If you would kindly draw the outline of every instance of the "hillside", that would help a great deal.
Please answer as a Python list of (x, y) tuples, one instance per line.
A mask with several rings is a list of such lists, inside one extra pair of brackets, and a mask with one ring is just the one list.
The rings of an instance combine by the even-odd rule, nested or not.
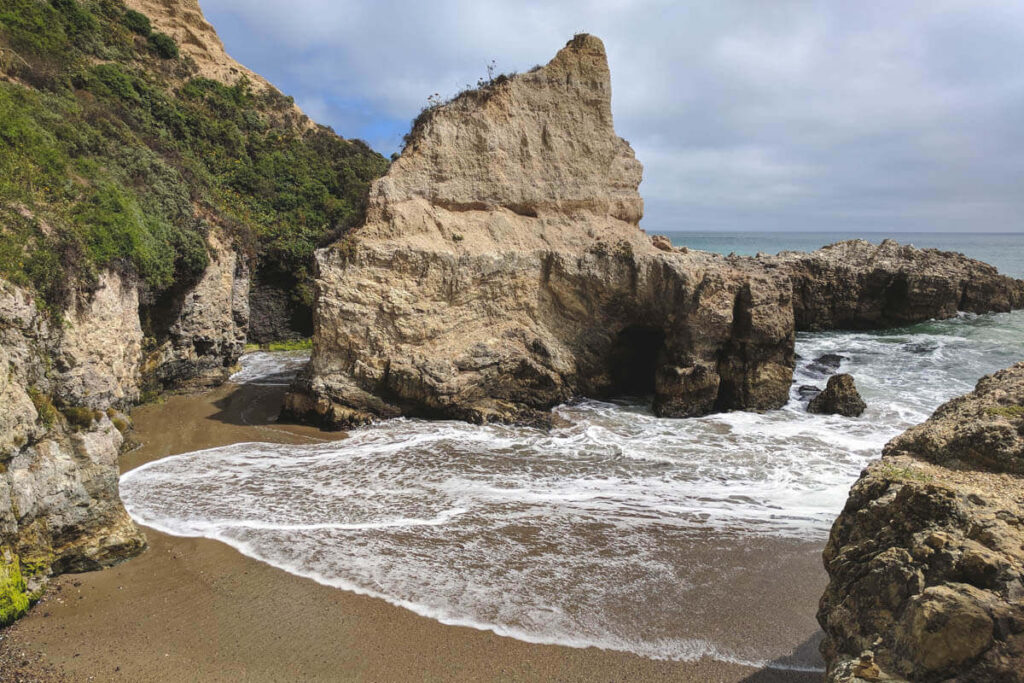
[(255, 266), (255, 281), (286, 291), (301, 326), (309, 324), (311, 252), (361, 220), (367, 184), (385, 171), (388, 162), (359, 140), (346, 140), (306, 119), (290, 99), (231, 60), (193, 2), (132, 2), (153, 13), (153, 20), (117, 0), (6, 0), (0, 14), (0, 276), (38, 292), (54, 312), (63, 307), (75, 286), (94, 287), (102, 270), (110, 267), (139, 281), (146, 336), (160, 337), (160, 325), (153, 322), (177, 291), (194, 282), (209, 261), (208, 233), (218, 230)]

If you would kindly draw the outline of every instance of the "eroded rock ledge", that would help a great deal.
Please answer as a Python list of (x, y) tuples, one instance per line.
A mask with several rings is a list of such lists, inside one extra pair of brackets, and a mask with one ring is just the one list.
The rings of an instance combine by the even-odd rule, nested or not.
[(285, 401), (284, 416), (339, 428), (399, 415), (511, 421), (544, 420), (547, 408), (575, 397), (652, 393), (658, 415), (680, 417), (734, 409), (760, 410), (780, 407), (789, 398), (795, 329), (867, 327), (953, 315), (964, 304), (971, 310), (1004, 310), (1024, 304), (1024, 285), (960, 255), (856, 241), (805, 254), (739, 259), (673, 247), (663, 238), (651, 240), (638, 226), (643, 206), (638, 191), (642, 169), (628, 144), (614, 133), (610, 104), (611, 85), (603, 44), (593, 36), (577, 35), (545, 66), (514, 77), (503, 77), (427, 112), (416, 121), (403, 154), (371, 189), (366, 222), (342, 242), (318, 253), (319, 274), (312, 363)]
[(830, 580), (817, 617), (827, 635), (822, 647), (832, 681), (914, 680), (1024, 681), (1024, 386), (1024, 362), (980, 380), (974, 392), (946, 403), (927, 421), (888, 443), (881, 460), (870, 465), (853, 488), (845, 508), (835, 523), (824, 556)]

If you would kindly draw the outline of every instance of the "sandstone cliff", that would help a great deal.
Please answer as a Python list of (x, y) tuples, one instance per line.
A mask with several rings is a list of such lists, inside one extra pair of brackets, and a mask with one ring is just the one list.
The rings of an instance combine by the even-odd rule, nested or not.
[[(0, 393), (0, 543), (0, 574), (25, 576), (29, 583), (21, 589), (32, 591), (51, 573), (92, 569), (125, 559), (144, 548), (143, 538), (123, 508), (117, 494), (118, 460), (124, 417), (117, 412), (137, 398), (141, 341), (135, 293), (116, 275), (106, 274), (94, 295), (77, 295), (76, 306), (65, 314), (64, 324), (53, 324), (48, 316), (40, 313), (31, 294), (0, 280)], [(0, 623), (18, 615), (13, 607), (21, 598), (12, 582), (0, 586)]]
[(817, 616), (827, 636), (822, 646), (832, 681), (895, 680), (1024, 681), (1024, 479), (1024, 366), (1023, 362), (979, 381), (975, 392), (942, 405), (928, 421), (888, 443), (881, 460), (869, 466), (852, 489), (849, 500), (833, 528), (824, 557), (830, 580)]
[(754, 258), (727, 257), (672, 247), (666, 238), (649, 238), (639, 229), (641, 165), (612, 126), (610, 76), (601, 41), (579, 34), (547, 65), (517, 76), (500, 77), (445, 104), (429, 108), (416, 120), (402, 155), (371, 188), (366, 222), (338, 244), (317, 254), (319, 268), (313, 355), (309, 369), (286, 400), (284, 415), (338, 427), (401, 414), (474, 420), (533, 420), (552, 405), (579, 395), (654, 394), (654, 411), (663, 416), (692, 416), (718, 410), (778, 408), (786, 402), (792, 377), (794, 329), (884, 326), (953, 315), (958, 310), (1003, 310), (1024, 305), (1024, 284), (998, 275), (993, 268), (956, 254), (859, 241), (837, 244), (813, 253)]
[(788, 279), (745, 262), (733, 262), (711, 254), (661, 251), (638, 227), (643, 205), (637, 190), (643, 172), (629, 145), (615, 134), (612, 124), (610, 78), (603, 45), (595, 36), (578, 35), (546, 66), (518, 76), (503, 77), (425, 113), (416, 123), (403, 154), (372, 188), (366, 223), (340, 244), (320, 253), (313, 361), (302, 388), (288, 397), (285, 413), (338, 426), (402, 414), (454, 417), (476, 421), (536, 419), (541, 411), (577, 395), (600, 396), (618, 392), (655, 394), (655, 410), (664, 415), (699, 415), (718, 409), (779, 407), (788, 397), (794, 330)]

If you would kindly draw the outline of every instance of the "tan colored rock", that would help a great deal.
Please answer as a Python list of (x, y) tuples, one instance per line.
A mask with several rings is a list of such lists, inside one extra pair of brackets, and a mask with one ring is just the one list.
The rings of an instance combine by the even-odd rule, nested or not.
[(155, 374), (165, 386), (175, 388), (203, 387), (219, 384), (228, 376), (244, 350), (249, 317), (249, 271), (246, 259), (239, 255), (227, 239), (214, 232), (207, 237), (211, 260), (199, 281), (184, 294), (173, 322), (169, 328), (167, 340), (159, 351)]
[(761, 409), (780, 407), (787, 399), (792, 370), (793, 328), (788, 276), (702, 252), (661, 252), (638, 227), (643, 205), (637, 190), (643, 172), (628, 144), (614, 133), (610, 105), (610, 78), (603, 45), (595, 36), (578, 35), (548, 65), (465, 94), (425, 115), (416, 123), (404, 153), (372, 188), (366, 223), (334, 247), (320, 252), (314, 348), (309, 374), (287, 400), (285, 414), (341, 426), (402, 414), (456, 417), (473, 421), (545, 419), (541, 412), (576, 395), (599, 396), (622, 392), (653, 393), (658, 414), (680, 416), (734, 408)]
[[(101, 287), (93, 294), (80, 294), (78, 304), (64, 314), (64, 325), (51, 325), (27, 292), (0, 280), (0, 361), (4, 370), (0, 375), (0, 547), (11, 548), (23, 561), (41, 567), (41, 573), (93, 569), (125, 559), (144, 548), (144, 540), (117, 497), (118, 455), (123, 439), (103, 410), (137, 395), (138, 365), (130, 366), (139, 344), (137, 301), (134, 290), (124, 286), (119, 277), (108, 273), (100, 278)], [(89, 427), (76, 431), (67, 422), (54, 404), (95, 408), (95, 419)]]
[(653, 235), (651, 238), (651, 242), (654, 247), (662, 251), (669, 252), (674, 251), (674, 248), (669, 238), (663, 235)]
[(848, 502), (833, 527), (823, 558), (831, 580), (821, 601), (818, 617), (826, 636), (822, 646), (831, 681), (848, 681), (863, 652), (868, 650), (881, 675), (910, 680), (1024, 681), (1024, 482), (1013, 446), (1005, 441), (1007, 421), (1016, 419), (1016, 410), (1004, 417), (1005, 407), (1024, 405), (1024, 362), (981, 380), (973, 393), (946, 403), (929, 420), (888, 443), (882, 459), (870, 465), (851, 491)]
[(79, 301), (68, 313), (54, 361), (59, 387), (57, 391), (64, 402), (70, 405), (104, 408), (114, 405), (125, 407), (135, 402), (139, 397), (140, 369), (143, 336), (139, 319), (137, 289), (109, 270), (100, 276), (98, 288), (93, 292), (78, 297)]

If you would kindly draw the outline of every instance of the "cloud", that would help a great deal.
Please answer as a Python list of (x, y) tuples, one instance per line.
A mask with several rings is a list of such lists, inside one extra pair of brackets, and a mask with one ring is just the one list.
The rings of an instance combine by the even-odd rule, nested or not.
[(632, 143), (645, 167), (646, 229), (903, 230), (1024, 231), (1024, 70), (1024, 4), (989, 0), (922, 0), (827, 3), (809, 0), (722, 0), (718, 2), (651, 0), (565, 0), (561, 2), (440, 0), (434, 2), (297, 0), (255, 3), (245, 0), (202, 0), (203, 9), (235, 57), (292, 95), (313, 117), (348, 137), (362, 137), (385, 155), (397, 150), (410, 122), (432, 93), (450, 95), (481, 77), (492, 59), (500, 71), (524, 71), (551, 58), (573, 33), (586, 30), (605, 39), (613, 76), (613, 108), (618, 132)]

